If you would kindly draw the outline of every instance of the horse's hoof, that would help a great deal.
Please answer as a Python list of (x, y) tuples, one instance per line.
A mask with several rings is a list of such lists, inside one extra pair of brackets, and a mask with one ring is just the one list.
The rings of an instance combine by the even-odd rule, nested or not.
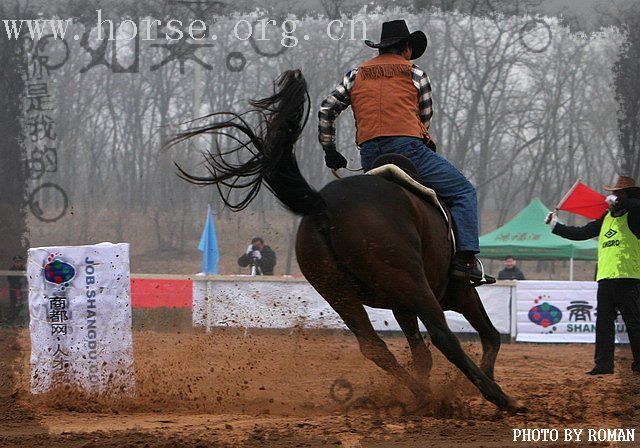
[(507, 410), (510, 414), (514, 415), (523, 414), (527, 413), (528, 411), (527, 407), (523, 403), (518, 400), (510, 400)]

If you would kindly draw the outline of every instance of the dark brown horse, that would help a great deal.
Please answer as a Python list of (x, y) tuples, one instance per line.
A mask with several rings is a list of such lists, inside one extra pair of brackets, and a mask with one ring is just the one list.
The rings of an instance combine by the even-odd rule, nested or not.
[[(474, 383), (485, 397), (501, 409), (513, 412), (524, 411), (523, 407), (504, 393), (493, 379), (494, 366), (500, 344), (500, 336), (489, 319), (475, 289), (465, 284), (450, 281), (448, 274), (453, 248), (447, 236), (448, 228), (440, 212), (433, 206), (396, 184), (376, 176), (354, 176), (334, 181), (318, 192), (311, 187), (302, 176), (293, 153), (294, 145), (306, 123), (310, 103), (305, 78), (298, 70), (285, 72), (277, 82), (277, 91), (273, 96), (251, 103), (261, 118), (256, 132), (241, 115), (231, 114), (231, 119), (188, 131), (173, 140), (172, 144), (202, 134), (231, 136), (239, 146), (221, 151), (219, 147), (205, 156), (210, 176), (194, 176), (177, 167), (181, 176), (193, 183), (249, 189), (248, 194), (237, 203), (231, 203), (229, 196), (223, 196), (225, 203), (237, 211), (246, 207), (264, 184), (291, 211), (303, 217), (298, 230), (296, 245), (297, 260), (305, 277), (339, 315), (357, 338), (363, 355), (404, 383), (419, 399), (424, 400), (427, 389), (424, 385), (432, 364), (431, 355), (419, 331), (418, 320), (423, 322), (434, 345)], [(374, 330), (363, 305), (392, 310), (410, 345), (417, 378), (401, 366)], [(480, 368), (469, 358), (446, 323), (444, 310), (453, 310), (462, 314), (479, 333), (484, 348)], [(238, 156), (243, 162), (229, 163), (228, 155)]]

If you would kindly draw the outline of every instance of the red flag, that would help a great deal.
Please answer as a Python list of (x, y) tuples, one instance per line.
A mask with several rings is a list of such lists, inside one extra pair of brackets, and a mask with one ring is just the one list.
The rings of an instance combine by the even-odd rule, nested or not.
[(579, 180), (578, 180), (556, 207), (556, 209), (566, 211), (580, 215), (590, 219), (598, 219), (604, 214), (607, 209), (607, 205), (605, 201), (605, 196), (593, 190)]

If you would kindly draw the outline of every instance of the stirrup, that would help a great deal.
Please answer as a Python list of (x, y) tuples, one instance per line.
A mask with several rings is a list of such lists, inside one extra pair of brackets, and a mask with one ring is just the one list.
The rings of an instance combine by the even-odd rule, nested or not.
[[(467, 271), (465, 272), (453, 268), (450, 275), (454, 278), (460, 281), (465, 282), (470, 286), (475, 287), (486, 284), (492, 284), (496, 282), (494, 278), (486, 275), (483, 265), (481, 261), (474, 257), (474, 265), (466, 267)], [(480, 264), (480, 272), (478, 277), (478, 271), (475, 266), (475, 262)], [(472, 271), (477, 271), (473, 276)]]
[(470, 286), (474, 288), (487, 284), (493, 284), (496, 282), (491, 282), (491, 283), (485, 278), (484, 278), (479, 281), (473, 282), (473, 280), (470, 284)]
[(472, 280), (471, 285), (473, 288), (487, 284), (493, 284), (497, 281), (493, 278), (491, 278), (492, 280), (491, 282), (486, 276), (483, 264), (478, 258), (474, 258), (480, 266), (481, 274), (481, 280), (473, 282)]

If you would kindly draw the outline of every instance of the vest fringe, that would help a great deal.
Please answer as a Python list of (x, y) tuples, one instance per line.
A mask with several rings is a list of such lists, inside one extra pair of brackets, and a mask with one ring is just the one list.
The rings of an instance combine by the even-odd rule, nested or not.
[(412, 66), (408, 64), (382, 64), (378, 65), (360, 66), (359, 71), (363, 80), (368, 79), (375, 79), (383, 77), (391, 77), (401, 75), (411, 75)]

